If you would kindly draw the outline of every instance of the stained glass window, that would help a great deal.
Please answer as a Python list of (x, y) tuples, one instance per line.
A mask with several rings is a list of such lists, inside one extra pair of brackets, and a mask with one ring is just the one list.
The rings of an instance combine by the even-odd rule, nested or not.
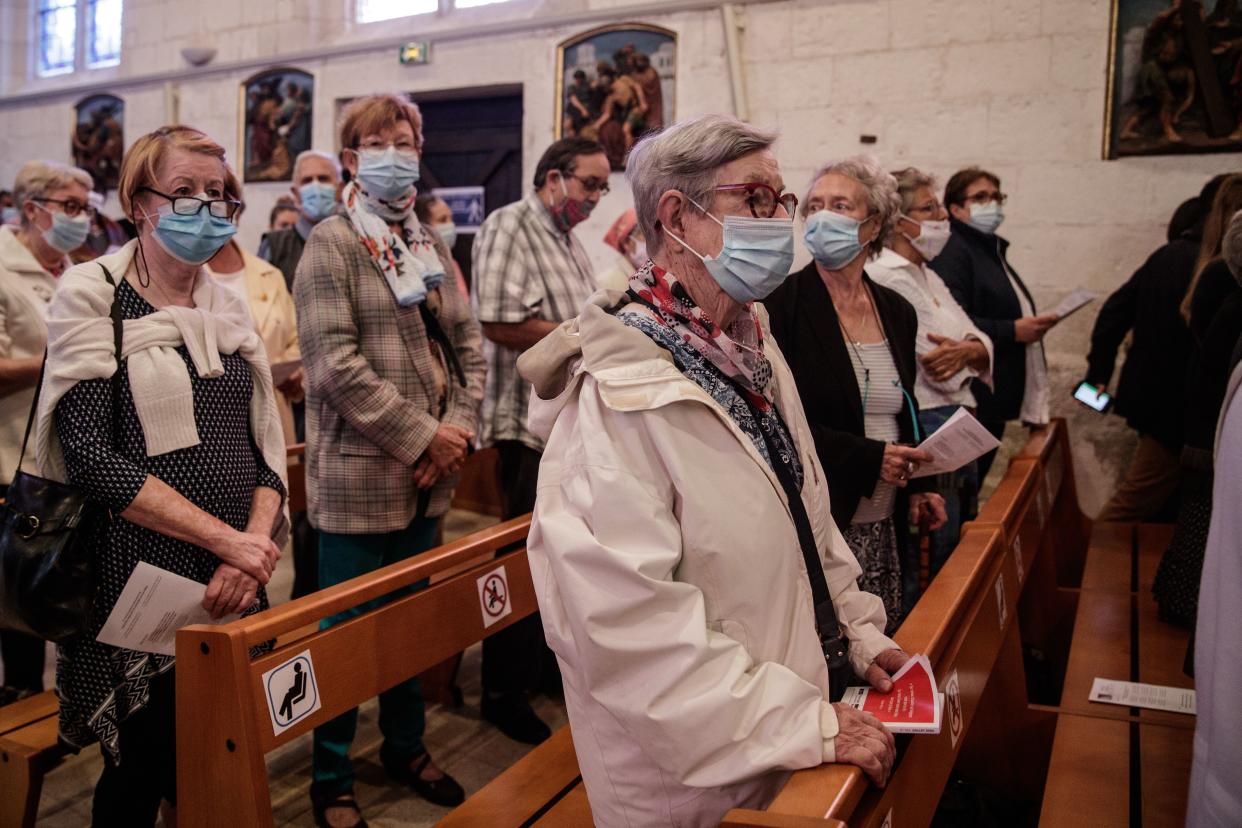
[(122, 25), (122, 0), (89, 0), (87, 11), (88, 38), (86, 46), (86, 59), (88, 67), (95, 68), (119, 65), (120, 60)]
[(44, 76), (60, 74), (73, 71), (75, 67), (76, 35), (77, 21), (76, 0), (40, 0), (38, 8), (39, 57), (38, 74)]

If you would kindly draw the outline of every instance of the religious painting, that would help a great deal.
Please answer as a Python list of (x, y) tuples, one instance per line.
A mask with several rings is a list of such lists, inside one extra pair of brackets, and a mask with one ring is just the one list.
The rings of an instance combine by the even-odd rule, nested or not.
[(1239, 0), (1112, 0), (1112, 21), (1104, 153), (1106, 158), (1140, 155), (1177, 154), (1242, 150), (1242, 11)]
[(118, 182), (120, 165), (124, 149), (123, 129), (124, 113), (124, 102), (118, 97), (107, 94), (97, 94), (85, 98), (75, 105), (71, 137), (71, 152), (74, 164), (92, 174), (97, 191), (104, 192), (116, 189)]
[(291, 181), (294, 159), (311, 145), (314, 87), (314, 78), (308, 73), (294, 68), (279, 68), (264, 71), (245, 81), (240, 90), (241, 132), (238, 143), (242, 148), (244, 181)]
[(643, 134), (659, 130), (673, 121), (676, 72), (676, 32), (658, 27), (636, 23), (624, 23), (597, 28), (568, 39), (559, 45), (557, 54), (555, 130), (557, 138), (577, 136), (599, 141), (604, 147), (614, 170), (623, 170), (629, 150)]

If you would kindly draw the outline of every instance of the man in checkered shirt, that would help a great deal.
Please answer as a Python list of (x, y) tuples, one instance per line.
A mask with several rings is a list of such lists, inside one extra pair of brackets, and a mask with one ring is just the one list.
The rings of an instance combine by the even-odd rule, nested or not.
[[(594, 141), (569, 137), (553, 143), (542, 156), (535, 171), (533, 192), (526, 198), (495, 211), (483, 223), (473, 245), (472, 301), (485, 335), (484, 354), (489, 369), (482, 411), (480, 445), (496, 447), (499, 455), (499, 480), (506, 520), (532, 511), (543, 442), (525, 427), (530, 386), (517, 374), (517, 357), (567, 319), (574, 318), (595, 288), (589, 258), (573, 231), (607, 193), (610, 165), (602, 147)], [(536, 682), (545, 689), (560, 685), (554, 657), (544, 642), (539, 615), (532, 615), (483, 641), (483, 716), (511, 738), (535, 745), (550, 736), (550, 729), (533, 713), (525, 694)]]

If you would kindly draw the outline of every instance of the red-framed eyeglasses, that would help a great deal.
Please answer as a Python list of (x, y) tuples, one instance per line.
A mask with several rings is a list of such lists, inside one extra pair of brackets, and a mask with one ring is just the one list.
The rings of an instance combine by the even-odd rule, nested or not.
[(794, 215), (798, 205), (798, 198), (792, 193), (779, 193), (772, 187), (766, 184), (757, 182), (718, 185), (713, 189), (717, 191), (745, 191), (747, 202), (753, 216), (757, 218), (772, 218), (775, 214), (777, 205), (783, 206), (790, 217)]

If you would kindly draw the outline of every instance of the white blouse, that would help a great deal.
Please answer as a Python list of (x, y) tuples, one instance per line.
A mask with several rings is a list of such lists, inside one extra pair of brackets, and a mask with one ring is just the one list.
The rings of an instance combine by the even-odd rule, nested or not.
[(946, 406), (975, 406), (976, 402), (970, 387), (970, 379), (977, 378), (992, 388), (993, 344), (989, 337), (977, 328), (954, 298), (941, 278), (925, 265), (919, 266), (889, 248), (885, 248), (881, 255), (866, 265), (866, 272), (875, 282), (897, 292), (914, 306), (919, 327), (915, 343), (916, 356), (921, 357), (937, 348), (927, 335), (933, 333), (956, 340), (973, 337), (985, 346), (988, 356), (988, 366), (980, 372), (966, 365), (955, 375), (944, 381), (936, 381), (919, 361), (914, 393), (922, 409)]

